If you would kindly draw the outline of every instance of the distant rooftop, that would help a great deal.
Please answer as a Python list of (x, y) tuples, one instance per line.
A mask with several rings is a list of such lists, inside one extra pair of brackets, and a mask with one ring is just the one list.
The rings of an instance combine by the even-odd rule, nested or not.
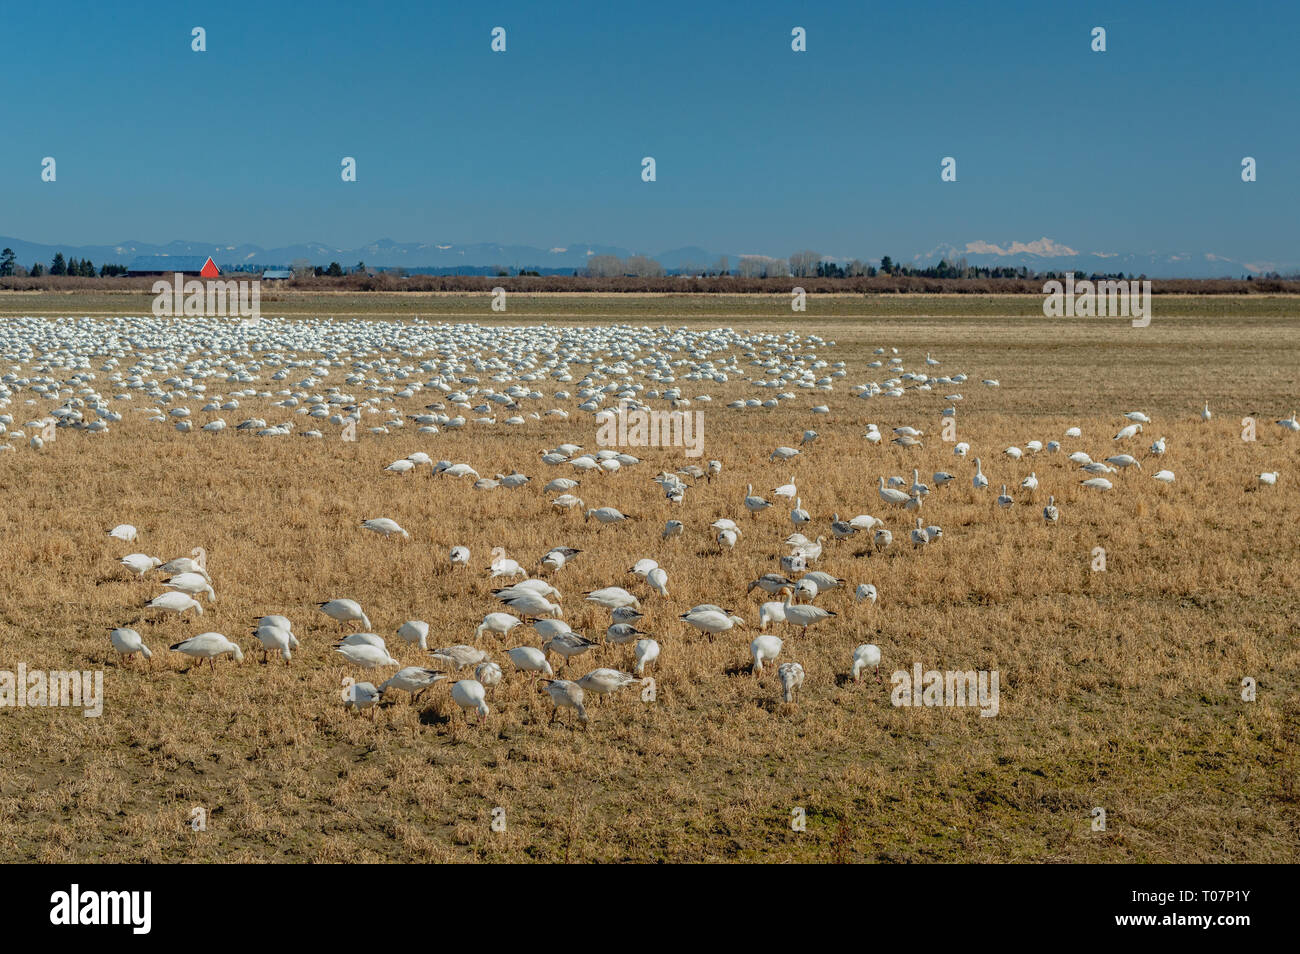
[(292, 278), (292, 273), (290, 270), (276, 269), (268, 269), (262, 273), (262, 279), (269, 280), (286, 280)]
[(178, 272), (187, 273), (191, 272), (196, 273), (200, 272), (207, 260), (207, 256), (185, 256), (153, 255), (138, 257), (128, 265), (128, 274)]

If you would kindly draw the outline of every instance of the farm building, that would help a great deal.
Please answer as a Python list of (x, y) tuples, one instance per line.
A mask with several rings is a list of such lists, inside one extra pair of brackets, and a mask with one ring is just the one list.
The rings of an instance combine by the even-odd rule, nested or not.
[(186, 256), (154, 255), (138, 257), (128, 265), (127, 274), (143, 276), (168, 275), (179, 272), (183, 274), (199, 274), (207, 260), (207, 256)]
[(268, 269), (263, 272), (261, 278), (268, 281), (273, 280), (277, 280), (281, 281), (290, 279), (292, 276), (292, 271), (284, 269)]

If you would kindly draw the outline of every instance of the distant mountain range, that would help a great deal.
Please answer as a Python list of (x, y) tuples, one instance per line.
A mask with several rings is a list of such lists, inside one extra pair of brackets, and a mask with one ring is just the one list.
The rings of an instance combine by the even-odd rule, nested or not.
[[(28, 266), (37, 261), (47, 265), (57, 253), (102, 264), (128, 264), (143, 256), (212, 257), (221, 267), (288, 266), (299, 259), (323, 266), (336, 261), (346, 268), (363, 261), (370, 267), (452, 270), (499, 266), (511, 269), (571, 270), (581, 268), (592, 255), (611, 255), (624, 258), (637, 252), (619, 247), (578, 242), (546, 249), (523, 245), (428, 243), (400, 243), (385, 238), (347, 250), (314, 242), (270, 249), (250, 244), (230, 245), (178, 240), (163, 245), (132, 240), (109, 246), (46, 245), (0, 235), (0, 248), (13, 248), (19, 264)], [(1001, 246), (981, 241), (961, 246), (945, 245), (897, 262), (918, 267), (963, 259), (972, 266), (1027, 268), (1034, 271), (1073, 271), (1081, 273), (1130, 273), (1155, 278), (1237, 277), (1274, 271), (1289, 275), (1299, 270), (1295, 264), (1246, 263), (1208, 253), (1083, 253), (1046, 238), (1025, 244), (1014, 242)], [(670, 272), (689, 266), (714, 266), (724, 254), (734, 270), (744, 253), (717, 252), (690, 245), (649, 255)], [(826, 254), (826, 259), (843, 263), (850, 259)]]

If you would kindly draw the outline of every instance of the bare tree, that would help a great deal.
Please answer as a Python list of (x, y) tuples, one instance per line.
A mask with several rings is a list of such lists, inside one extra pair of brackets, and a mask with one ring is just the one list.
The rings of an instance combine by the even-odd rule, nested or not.
[(815, 275), (817, 266), (821, 259), (820, 253), (810, 250), (803, 250), (792, 254), (789, 258), (789, 266), (791, 274), (796, 277), (806, 277)]
[(293, 277), (298, 280), (313, 277), (314, 273), (314, 268), (309, 260), (305, 258), (300, 258), (294, 260), (291, 264), (291, 269)]

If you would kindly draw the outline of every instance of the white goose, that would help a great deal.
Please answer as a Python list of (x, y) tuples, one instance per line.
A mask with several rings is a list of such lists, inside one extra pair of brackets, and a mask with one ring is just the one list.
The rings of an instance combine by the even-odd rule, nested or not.
[(747, 489), (746, 496), (744, 500), (744, 505), (751, 514), (751, 518), (756, 517), (758, 513), (770, 507), (770, 503), (760, 496), (754, 495), (752, 484), (748, 484)]
[(808, 627), (835, 615), (834, 611), (828, 611), (816, 606), (803, 604), (797, 605), (792, 604), (790, 596), (787, 595), (783, 604), (787, 623), (791, 625), (801, 627), (806, 635)]
[(230, 654), (236, 663), (243, 663), (243, 653), (239, 646), (219, 633), (207, 632), (172, 645), (170, 649), (190, 656), (201, 662), (204, 658), (209, 661), (210, 667), (215, 668), (215, 657)]
[(988, 478), (982, 473), (982, 463), (981, 459), (977, 457), (975, 462), (976, 464), (976, 472), (972, 480), (972, 485), (974, 489), (986, 489), (989, 484)]
[(115, 650), (126, 659), (130, 659), (134, 654), (139, 653), (146, 660), (152, 659), (152, 652), (143, 642), (142, 638), (137, 631), (127, 628), (118, 628), (112, 630), (110, 634), (110, 641)]
[(763, 663), (775, 661), (783, 648), (783, 641), (775, 635), (768, 634), (757, 637), (751, 642), (750, 651), (753, 662), (752, 667), (752, 673), (756, 677), (763, 671)]
[(781, 664), (778, 669), (778, 677), (781, 682), (784, 702), (793, 704), (797, 691), (803, 686), (805, 679), (805, 671), (801, 664), (794, 662)]
[(911, 499), (910, 495), (901, 491), (891, 488), (885, 487), (885, 479), (882, 475), (879, 479), (878, 490), (878, 494), (883, 501), (889, 504), (898, 505), (904, 505)]
[(485, 700), (485, 687), (475, 679), (467, 679), (456, 682), (451, 688), (451, 698), (463, 711), (468, 723), (468, 713), (472, 710), (477, 712), (479, 716), (478, 722), (481, 724), (489, 714), (490, 710)]
[(879, 679), (879, 666), (881, 659), (881, 652), (878, 646), (871, 644), (861, 644), (854, 650), (852, 658), (852, 677), (856, 683), (860, 681), (862, 671), (867, 668), (872, 668)]

